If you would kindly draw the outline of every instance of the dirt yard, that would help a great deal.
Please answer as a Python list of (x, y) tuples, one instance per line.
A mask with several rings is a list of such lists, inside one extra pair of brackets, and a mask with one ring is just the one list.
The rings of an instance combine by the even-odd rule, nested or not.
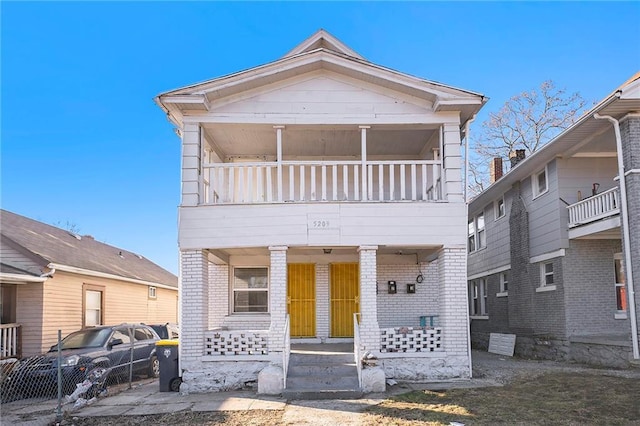
[(474, 351), (474, 377), (494, 386), (463, 389), (458, 388), (435, 391), (431, 390), (416, 390), (402, 393), (402, 387), (391, 388), (386, 398), (370, 404), (342, 401), (295, 401), (288, 404), (284, 410), (266, 410), (204, 413), (178, 412), (162, 415), (134, 417), (130, 416), (79, 418), (70, 419), (69, 423), (80, 426), (107, 425), (125, 426), (146, 424), (153, 425), (213, 425), (222, 424), (234, 426), (261, 425), (361, 425), (365, 426), (384, 425), (449, 425), (453, 422), (466, 425), (491, 425), (495, 424), (524, 425), (547, 425), (552, 424), (575, 425), (605, 424), (610, 425), (640, 425), (640, 370), (609, 370), (545, 361), (520, 360)]

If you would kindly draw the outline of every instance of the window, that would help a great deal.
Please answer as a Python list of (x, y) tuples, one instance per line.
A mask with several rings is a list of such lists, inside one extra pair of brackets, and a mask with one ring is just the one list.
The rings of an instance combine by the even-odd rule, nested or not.
[(616, 313), (621, 315), (617, 315), (617, 318), (626, 318), (627, 304), (626, 286), (626, 282), (624, 270), (624, 265), (621, 254), (616, 254), (614, 259), (615, 277)]
[(104, 287), (85, 284), (83, 287), (83, 327), (90, 327), (104, 324)]
[(269, 289), (268, 288), (268, 268), (264, 267), (258, 267), (254, 268), (235, 268), (233, 280), (233, 313), (255, 313), (268, 312)]
[(487, 316), (487, 297), (488, 293), (486, 280), (482, 279), (470, 281), (470, 291), (471, 295), (470, 314), (472, 316)]
[(495, 218), (496, 220), (505, 216), (506, 213), (505, 208), (504, 197), (501, 198), (494, 202)]
[(541, 264), (541, 287), (552, 285), (554, 284), (554, 270), (553, 263), (549, 262), (550, 263), (545, 263)]
[(486, 235), (485, 228), (484, 215), (485, 214), (481, 213), (473, 219), (469, 221), (468, 226), (468, 237), (469, 253), (486, 247)]
[(150, 286), (148, 289), (148, 297), (151, 299), (156, 299), (157, 297), (157, 288), (154, 286)]
[(546, 167), (532, 176), (533, 182), (532, 181), (533, 191), (533, 199), (543, 194), (548, 191), (547, 171), (547, 167)]
[(501, 272), (500, 275), (500, 293), (507, 293), (508, 291), (508, 276), (507, 272)]

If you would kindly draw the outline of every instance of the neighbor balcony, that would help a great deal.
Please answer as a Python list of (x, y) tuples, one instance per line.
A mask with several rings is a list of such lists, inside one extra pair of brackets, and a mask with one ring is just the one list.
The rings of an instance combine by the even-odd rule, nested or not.
[(615, 187), (572, 204), (567, 207), (569, 218), (569, 238), (605, 237), (605, 233), (609, 234), (611, 238), (620, 238), (619, 228), (620, 226), (620, 212), (619, 189)]

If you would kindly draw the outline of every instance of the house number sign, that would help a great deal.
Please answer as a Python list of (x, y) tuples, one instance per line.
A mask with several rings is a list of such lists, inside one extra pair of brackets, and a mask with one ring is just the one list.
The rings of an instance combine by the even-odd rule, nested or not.
[(331, 230), (336, 230), (340, 228), (340, 220), (338, 215), (325, 214), (323, 215), (309, 214), (308, 219), (307, 225), (309, 231), (319, 231), (319, 232)]

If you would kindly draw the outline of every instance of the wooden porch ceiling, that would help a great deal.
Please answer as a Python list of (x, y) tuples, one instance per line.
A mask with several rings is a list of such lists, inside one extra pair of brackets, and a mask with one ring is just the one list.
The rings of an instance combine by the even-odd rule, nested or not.
[[(356, 126), (287, 126), (283, 131), (283, 154), (284, 158), (319, 157), (335, 158), (352, 157), (359, 158), (361, 154), (361, 132)], [(386, 126), (367, 129), (367, 156), (387, 156), (396, 159), (409, 159), (432, 158), (432, 149), (439, 146), (438, 129), (425, 126), (415, 126), (409, 129), (398, 127)], [(225, 157), (276, 156), (276, 132), (272, 126), (261, 125), (217, 124), (204, 126), (206, 138), (211, 148)]]

